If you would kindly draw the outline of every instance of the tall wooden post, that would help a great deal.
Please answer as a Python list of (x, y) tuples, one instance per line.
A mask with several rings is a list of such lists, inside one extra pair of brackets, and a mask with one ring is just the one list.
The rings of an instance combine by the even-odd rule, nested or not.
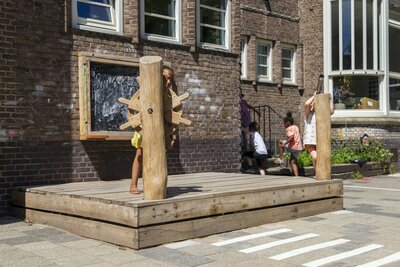
[(317, 153), (316, 176), (317, 180), (331, 180), (331, 122), (330, 103), (329, 94), (320, 94), (315, 96), (315, 109), (316, 121)]
[(164, 88), (162, 74), (162, 58), (158, 56), (145, 56), (140, 59), (140, 77), (139, 81), (140, 85), (140, 96), (142, 131), (143, 164), (142, 168), (144, 187), (144, 199), (149, 200), (162, 199), (166, 198), (167, 178), (167, 167), (164, 125), (163, 100)]

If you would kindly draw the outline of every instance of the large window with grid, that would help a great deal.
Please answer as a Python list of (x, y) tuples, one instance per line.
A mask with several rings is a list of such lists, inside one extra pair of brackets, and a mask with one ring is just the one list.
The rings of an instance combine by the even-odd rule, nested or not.
[[(329, 91), (333, 94), (338, 116), (377, 116), (384, 115), (400, 116), (400, 89), (399, 85), (400, 73), (400, 57), (398, 52), (400, 40), (400, 0), (324, 0), (324, 6), (326, 10), (324, 20), (325, 70), (326, 84)], [(338, 110), (346, 108), (345, 112)]]
[(112, 34), (122, 34), (122, 30), (123, 28), (122, 23), (123, 19), (122, 8), (122, 0), (72, 0), (72, 23), (74, 28), (85, 30), (107, 33)]
[(150, 40), (174, 43), (181, 43), (181, 0), (166, 0), (162, 1), (154, 0), (141, 0), (141, 34), (142, 38)]
[(231, 0), (197, 0), (197, 42), (198, 46), (206, 48), (221, 48), (229, 50), (230, 48), (230, 40), (231, 36), (230, 32), (231, 14)]
[(271, 52), (272, 44), (268, 42), (262, 41), (257, 41), (256, 48), (256, 66), (257, 80), (262, 81), (272, 81), (272, 65)]

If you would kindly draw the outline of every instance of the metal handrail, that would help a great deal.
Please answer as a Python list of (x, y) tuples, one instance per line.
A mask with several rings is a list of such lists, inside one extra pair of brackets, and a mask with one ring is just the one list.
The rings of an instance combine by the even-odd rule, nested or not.
[[(264, 105), (260, 106), (255, 106), (250, 109), (251, 113), (252, 111), (252, 116), (256, 122), (258, 122), (262, 127), (261, 134), (264, 140), (266, 139), (266, 131), (267, 123), (266, 119), (267, 115), (266, 113), (268, 113), (268, 127), (269, 145), (269, 149), (275, 153), (278, 151), (276, 151), (276, 147), (277, 143), (275, 139), (274, 146), (274, 150), (272, 150), (272, 125), (271, 118), (272, 120), (272, 115), (276, 115), (282, 122), (284, 118), (284, 117), (280, 115), (277, 111), (270, 106), (268, 105)], [(276, 135), (275, 138), (276, 140)]]

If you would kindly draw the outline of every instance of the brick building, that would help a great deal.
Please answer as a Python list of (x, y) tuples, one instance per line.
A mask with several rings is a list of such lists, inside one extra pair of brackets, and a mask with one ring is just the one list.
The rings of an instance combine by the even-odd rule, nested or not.
[[(325, 52), (332, 48), (323, 41), (333, 29), (326, 19), (336, 2), (346, 6), (348, 1), (286, 0), (169, 0), (163, 1), (141, 0), (2, 0), (0, 6), (0, 210), (9, 208), (10, 188), (20, 185), (58, 183), (129, 178), (134, 152), (129, 141), (132, 132), (120, 132), (114, 127), (123, 120), (114, 116), (114, 112), (127, 113), (110, 97), (122, 92), (131, 94), (136, 84), (138, 58), (147, 55), (158, 55), (175, 70), (178, 93), (189, 92), (191, 97), (183, 103), (184, 116), (192, 121), (192, 126), (179, 128), (177, 145), (168, 154), (169, 174), (216, 171), (237, 173), (240, 169), (240, 94), (252, 105), (258, 107), (262, 114), (259, 119), (268, 146), (274, 151), (274, 142), (285, 134), (281, 118), (291, 109), (297, 122), (302, 122), (303, 101), (315, 91), (320, 73), (325, 73), (325, 89), (332, 92), (337, 74), (323, 64), (330, 55)], [(355, 136), (371, 127), (375, 129), (376, 136), (398, 134), (396, 114), (380, 108), (378, 112), (356, 116), (350, 121), (340, 112), (334, 120), (334, 134), (353, 131)], [(379, 125), (366, 125), (366, 115), (372, 123), (377, 116), (382, 119)], [(398, 31), (395, 19), (398, 13), (391, 13), (394, 17), (389, 33)], [(388, 77), (380, 73), (380, 79), (388, 85)], [(387, 9), (386, 1), (373, 1)], [(378, 95), (387, 96), (382, 86)], [(391, 91), (399, 88), (394, 81)], [(108, 90), (116, 90), (116, 94), (108, 94)], [(388, 31), (378, 33), (387, 37)], [(387, 103), (379, 98), (380, 103)]]

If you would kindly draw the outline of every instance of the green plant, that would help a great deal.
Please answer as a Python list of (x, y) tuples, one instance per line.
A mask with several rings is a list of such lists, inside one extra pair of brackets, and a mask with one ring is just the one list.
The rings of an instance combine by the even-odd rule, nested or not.
[(389, 150), (385, 148), (382, 142), (378, 140), (373, 138), (369, 138), (369, 145), (363, 145), (358, 141), (354, 141), (349, 143), (344, 146), (334, 147), (334, 151), (331, 158), (332, 160), (332, 164), (339, 164), (350, 163), (358, 159), (363, 159), (369, 161), (379, 162), (381, 165), (385, 173), (389, 173), (395, 169), (391, 165), (390, 160), (393, 155)]
[(291, 157), (291, 153), (286, 151), (286, 152), (283, 153), (283, 155), (284, 159), (289, 160)]
[(357, 171), (353, 172), (353, 173), (351, 177), (353, 179), (361, 179), (363, 176), (361, 172), (360, 171)]
[(357, 153), (350, 148), (348, 147), (340, 147), (339, 149), (332, 154), (331, 161), (333, 165), (349, 163), (353, 160), (358, 159), (358, 157)]
[(300, 152), (297, 158), (297, 162), (300, 168), (301, 167), (305, 167), (312, 166), (312, 159), (310, 155), (304, 150), (301, 152)]

